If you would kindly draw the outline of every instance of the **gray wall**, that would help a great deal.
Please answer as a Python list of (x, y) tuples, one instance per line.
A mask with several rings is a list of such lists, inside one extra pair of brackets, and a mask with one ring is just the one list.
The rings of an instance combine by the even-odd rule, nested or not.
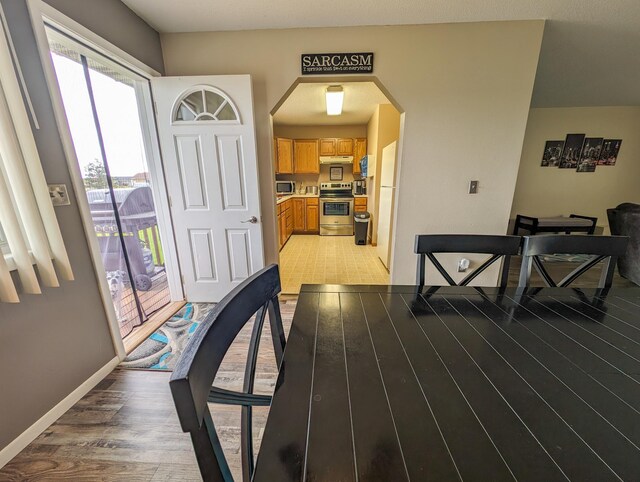
[[(43, 0), (49, 5), (88, 28), (95, 33), (159, 72), (164, 73), (163, 59), (159, 36), (157, 32), (119, 0)], [(24, 0), (13, 0), (19, 4)], [(2, 0), (4, 4), (8, 0)]]
[[(543, 21), (515, 21), (402, 26), (320, 28), (161, 34), (167, 75), (252, 74), (263, 228), (267, 263), (278, 260), (274, 186), (273, 153), (269, 114), (300, 75), (300, 53), (305, 52), (376, 52), (374, 74), (405, 113), (397, 196), (397, 212), (391, 276), (392, 283), (407, 284), (415, 282), (414, 238), (416, 233), (448, 233), (495, 234), (506, 233), (544, 25)], [(480, 286), (496, 283), (497, 269), (483, 273), (476, 281)], [(479, 195), (467, 195), (467, 186), (470, 179), (478, 179), (481, 187)], [(321, 82), (343, 82), (344, 78), (322, 76)], [(457, 261), (452, 258), (444, 266), (454, 272)], [(437, 275), (435, 269), (429, 269), (428, 280)]]
[[(71, 206), (57, 208), (56, 212), (75, 275), (75, 281), (62, 283), (60, 288), (45, 288), (42, 295), (22, 295), (20, 304), (0, 303), (0, 378), (2, 385), (0, 392), (0, 449), (2, 449), (115, 356), (113, 347), (75, 197), (71, 192)], [(1, 0), (40, 126), (34, 134), (48, 183), (64, 183), (71, 187), (71, 180), (36, 45), (25, 0)], [(120, 47), (162, 71), (161, 50), (157, 34), (117, 0), (83, 1), (52, 1), (55, 7), (66, 8), (66, 13), (110, 40), (116, 40), (122, 32), (129, 30)]]

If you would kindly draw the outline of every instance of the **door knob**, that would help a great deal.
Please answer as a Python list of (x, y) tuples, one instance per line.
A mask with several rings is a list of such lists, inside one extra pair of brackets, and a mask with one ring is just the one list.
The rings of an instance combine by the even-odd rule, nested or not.
[(257, 224), (258, 222), (258, 220), (256, 216), (253, 216), (247, 220), (243, 221), (240, 222), (242, 223), (246, 223)]

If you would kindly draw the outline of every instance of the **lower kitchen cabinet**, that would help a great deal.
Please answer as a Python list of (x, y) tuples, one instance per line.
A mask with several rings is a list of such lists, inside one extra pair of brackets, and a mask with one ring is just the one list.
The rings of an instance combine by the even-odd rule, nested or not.
[(277, 205), (279, 244), (280, 250), (285, 245), (292, 233), (303, 234), (315, 234), (319, 233), (319, 202), (318, 198), (293, 198), (285, 201)]
[(357, 212), (366, 212), (367, 210), (367, 198), (365, 197), (356, 197), (354, 201), (354, 211)]
[(302, 198), (292, 198), (293, 206), (293, 229), (295, 233), (304, 232), (306, 228), (305, 221), (306, 216), (305, 212), (306, 206), (306, 199)]
[(294, 216), (294, 232), (301, 234), (312, 234), (319, 233), (319, 223), (318, 198), (300, 198), (292, 200), (294, 204), (293, 212)]
[(280, 204), (277, 205), (278, 224), (279, 234), (279, 244), (280, 250), (284, 246), (293, 232), (293, 215), (292, 200), (290, 199)]
[(319, 211), (318, 198), (307, 198), (306, 201), (306, 231), (312, 233), (319, 233)]

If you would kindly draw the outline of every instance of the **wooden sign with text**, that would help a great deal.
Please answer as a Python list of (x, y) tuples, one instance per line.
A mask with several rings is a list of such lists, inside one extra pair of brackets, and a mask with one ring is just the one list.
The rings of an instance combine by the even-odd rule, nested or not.
[(373, 73), (373, 68), (374, 54), (371, 52), (363, 53), (334, 53), (312, 54), (301, 54), (301, 69), (302, 75), (342, 74), (350, 74)]

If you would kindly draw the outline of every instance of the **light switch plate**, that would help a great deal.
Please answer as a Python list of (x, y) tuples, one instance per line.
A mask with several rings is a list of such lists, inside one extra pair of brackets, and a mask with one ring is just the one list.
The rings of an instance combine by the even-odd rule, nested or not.
[(63, 206), (70, 205), (70, 200), (68, 194), (67, 188), (65, 184), (48, 184), (51, 201), (54, 206)]
[(475, 180), (471, 180), (469, 184), (469, 189), (468, 193), (471, 194), (477, 194), (478, 190), (478, 185), (479, 181)]

